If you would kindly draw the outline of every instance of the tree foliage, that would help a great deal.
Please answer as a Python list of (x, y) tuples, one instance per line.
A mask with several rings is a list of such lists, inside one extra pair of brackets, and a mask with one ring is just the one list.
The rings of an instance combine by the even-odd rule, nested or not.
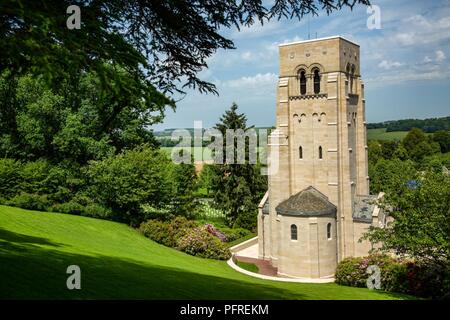
[(416, 161), (421, 161), (425, 157), (435, 153), (440, 152), (440, 147), (438, 143), (433, 141), (432, 139), (425, 134), (422, 130), (417, 128), (414, 128), (409, 131), (407, 135), (403, 140), (403, 144), (410, 158)]
[(386, 128), (387, 133), (388, 132), (409, 131), (413, 128), (418, 128), (428, 133), (436, 132), (441, 130), (446, 131), (450, 131), (450, 117), (444, 117), (440, 118), (418, 119), (404, 119), (400, 120), (388, 121), (377, 123), (370, 123), (367, 125), (367, 129)]
[(450, 262), (450, 178), (442, 173), (426, 172), (415, 175), (417, 183), (413, 186), (400, 178), (396, 178), (395, 184), (396, 188), (387, 189), (385, 196), (380, 205), (393, 219), (386, 228), (373, 227), (365, 237), (375, 243), (381, 243), (381, 250), (394, 252), (399, 255), (413, 258), (421, 262), (435, 264), (448, 267)]
[(194, 193), (197, 187), (197, 175), (194, 163), (182, 163), (178, 164), (174, 164), (173, 174), (171, 179), (174, 187), (172, 199), (172, 204), (174, 208), (175, 214), (182, 215), (186, 217), (192, 217), (195, 209), (197, 205)]
[[(145, 0), (133, 1), (119, 0), (97, 1), (41, 0), (5, 0), (0, 3), (0, 70), (7, 69), (17, 73), (26, 73), (31, 71), (35, 74), (43, 73), (55, 83), (88, 70), (92, 70), (99, 74), (105, 85), (116, 75), (104, 66), (104, 62), (122, 66), (139, 82), (145, 79), (160, 90), (172, 92), (184, 87), (198, 88), (202, 92), (215, 92), (215, 86), (200, 79), (196, 74), (207, 66), (206, 59), (220, 49), (234, 49), (234, 43), (221, 34), (223, 28), (248, 26), (258, 23), (264, 24), (271, 19), (292, 18), (301, 18), (306, 14), (317, 14), (321, 9), (328, 13), (347, 7), (352, 8), (357, 4), (369, 4), (369, 0), (279, 0), (270, 5), (259, 0), (234, 1), (222, 0), (179, 0), (159, 1)], [(69, 30), (66, 25), (67, 7), (75, 3), (81, 8), (81, 29)]]
[[(266, 177), (261, 175), (259, 165), (249, 163), (248, 154), (249, 146), (247, 141), (245, 145), (246, 153), (245, 163), (237, 164), (236, 152), (237, 142), (235, 138), (233, 141), (227, 141), (226, 130), (241, 130), (245, 132), (249, 129), (246, 124), (247, 120), (244, 114), (239, 114), (237, 105), (234, 102), (230, 109), (226, 111), (215, 128), (221, 132), (224, 137), (223, 164), (215, 164), (214, 169), (215, 173), (212, 180), (212, 189), (214, 196), (216, 206), (226, 214), (230, 225), (242, 227), (250, 229), (255, 227), (256, 223), (257, 206), (267, 188), (267, 181)], [(234, 145), (234, 163), (227, 162), (226, 155), (226, 145)]]
[(100, 161), (93, 161), (89, 164), (88, 171), (89, 182), (88, 189), (88, 193), (99, 203), (111, 208), (116, 215), (114, 218), (117, 220), (137, 225), (145, 219), (143, 206), (148, 205), (155, 208), (161, 208), (165, 206), (170, 202), (171, 190), (170, 176), (166, 173), (170, 170), (170, 161), (164, 153), (150, 148), (140, 147), (139, 148), (126, 151), (116, 156), (109, 157)]
[(149, 127), (162, 120), (165, 106), (173, 103), (151, 87), (144, 90), (131, 80), (132, 76), (123, 69), (115, 68), (117, 75), (116, 80), (112, 80), (109, 85), (113, 88), (126, 87), (127, 93), (118, 94), (110, 93), (106, 94), (101, 88), (99, 76), (95, 73), (85, 73), (74, 83), (61, 83), (59, 89), (52, 89), (39, 77), (24, 76), (11, 80), (6, 71), (0, 78), (0, 155), (17, 159), (32, 160), (44, 158), (54, 162), (62, 161), (83, 164), (90, 160), (99, 159), (118, 152), (125, 148), (132, 148), (144, 143), (156, 144)]

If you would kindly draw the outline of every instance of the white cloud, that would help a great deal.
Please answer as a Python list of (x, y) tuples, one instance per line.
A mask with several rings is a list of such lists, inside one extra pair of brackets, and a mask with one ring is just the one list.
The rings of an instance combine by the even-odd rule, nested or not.
[[(398, 27), (399, 32), (395, 34), (391, 39), (394, 43), (407, 46), (415, 45), (436, 43), (442, 41), (448, 41), (450, 38), (450, 17), (441, 18), (431, 22), (421, 15), (415, 15), (402, 20)], [(411, 30), (413, 31), (403, 32), (403, 30)]]
[(441, 62), (445, 60), (446, 58), (446, 57), (445, 53), (441, 50), (437, 50), (436, 53), (436, 62)]
[(430, 56), (425, 56), (423, 62), (428, 64), (432, 63), (436, 63), (438, 64), (442, 62), (446, 59), (446, 57), (445, 53), (441, 50), (436, 50), (435, 53), (435, 57), (434, 59), (429, 57)]
[(241, 58), (246, 61), (252, 60), (254, 57), (254, 56), (251, 51), (244, 51), (246, 52), (242, 53)]
[(427, 56), (426, 55), (423, 61), (425, 63), (429, 63), (433, 62), (433, 59), (432, 59)]
[(403, 65), (402, 63), (396, 61), (392, 61), (384, 60), (378, 64), (378, 67), (382, 68), (386, 70), (389, 70), (393, 68), (397, 68)]
[(224, 86), (231, 88), (250, 89), (272, 86), (275, 87), (276, 81), (278, 80), (278, 76), (273, 73), (267, 73), (263, 74), (259, 73), (253, 76), (244, 76), (237, 79), (230, 80), (224, 81)]

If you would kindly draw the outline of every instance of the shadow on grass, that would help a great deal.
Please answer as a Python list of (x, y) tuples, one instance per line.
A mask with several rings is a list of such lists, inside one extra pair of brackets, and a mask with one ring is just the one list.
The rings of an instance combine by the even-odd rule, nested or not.
[(61, 246), (61, 244), (56, 243), (45, 238), (31, 236), (13, 232), (11, 231), (0, 228), (0, 241), (2, 240), (6, 242), (20, 244), (30, 244), (45, 245), (57, 247)]
[[(26, 236), (2, 230), (0, 236), (0, 260), (0, 299), (228, 299), (304, 299), (309, 297), (299, 292), (274, 286), (191, 272), (180, 269), (163, 267), (142, 262), (101, 255), (92, 256), (60, 251), (61, 246), (46, 239)], [(81, 290), (68, 290), (66, 286), (67, 277), (66, 270), (69, 265), (78, 265), (81, 269)], [(43, 248), (35, 244), (47, 244), (56, 248)]]
[[(61, 246), (46, 239), (17, 234), (4, 230), (0, 230), (0, 299), (274, 299), (291, 298), (288, 291), (268, 286), (253, 284), (241, 281), (189, 272), (174, 268), (165, 268), (155, 265), (141, 263), (134, 261), (105, 256), (92, 256), (70, 253), (36, 246), (36, 244), (44, 244), (57, 247)], [(81, 270), (81, 290), (67, 290), (66, 281), (69, 276), (66, 272), (68, 265), (79, 265)]]

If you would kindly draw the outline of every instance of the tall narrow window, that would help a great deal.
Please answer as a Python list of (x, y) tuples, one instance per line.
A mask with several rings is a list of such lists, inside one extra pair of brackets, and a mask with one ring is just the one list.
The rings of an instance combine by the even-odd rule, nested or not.
[(297, 226), (294, 224), (292, 224), (291, 227), (291, 240), (297, 240)]
[(305, 72), (303, 69), (300, 73), (300, 93), (301, 95), (305, 95), (306, 93), (306, 81), (307, 81)]
[(327, 226), (327, 239), (330, 240), (332, 238), (331, 233), (331, 223), (328, 223)]
[(322, 146), (319, 146), (319, 159), (322, 159), (323, 157)]
[(303, 159), (303, 150), (301, 145), (299, 148), (299, 159)]
[(320, 93), (320, 76), (319, 71), (318, 69), (314, 69), (313, 75), (314, 85), (314, 93), (316, 94)]
[(350, 83), (350, 92), (353, 93), (354, 91), (353, 86), (355, 70), (355, 66), (353, 64), (351, 68)]

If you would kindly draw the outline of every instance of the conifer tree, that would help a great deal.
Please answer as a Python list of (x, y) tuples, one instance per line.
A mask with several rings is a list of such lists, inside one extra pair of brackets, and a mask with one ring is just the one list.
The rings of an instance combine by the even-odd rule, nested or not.
[(216, 207), (224, 212), (230, 226), (251, 229), (256, 226), (256, 222), (257, 206), (267, 187), (267, 181), (265, 177), (260, 175), (260, 169), (259, 165), (249, 163), (248, 155), (249, 145), (247, 140), (245, 144), (245, 159), (244, 163), (237, 164), (237, 140), (228, 141), (229, 144), (233, 143), (235, 147), (233, 157), (235, 161), (230, 161), (230, 156), (226, 156), (227, 135), (226, 134), (227, 129), (237, 130), (241, 129), (245, 132), (254, 127), (247, 127), (247, 120), (245, 115), (237, 112), (238, 107), (234, 102), (229, 110), (226, 111), (215, 128), (222, 132), (224, 138), (223, 155), (223, 164), (216, 164), (214, 167), (215, 172), (212, 183), (212, 190), (214, 194), (215, 202)]
[(191, 217), (194, 213), (196, 206), (195, 197), (194, 193), (196, 189), (198, 180), (193, 161), (191, 156), (191, 163), (184, 163), (176, 164), (173, 171), (174, 191), (172, 202), (175, 211), (174, 213), (178, 215), (182, 215), (187, 217)]

